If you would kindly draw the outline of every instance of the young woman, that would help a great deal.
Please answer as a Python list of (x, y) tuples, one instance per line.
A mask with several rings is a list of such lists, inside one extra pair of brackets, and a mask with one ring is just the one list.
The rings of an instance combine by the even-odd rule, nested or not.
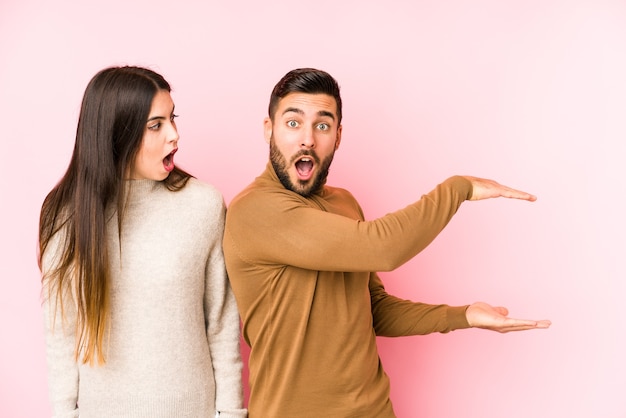
[(39, 264), (42, 274), (50, 395), (55, 417), (212, 417), (245, 417), (241, 380), (242, 365), (239, 348), (239, 316), (225, 270), (221, 245), (224, 225), (225, 207), (222, 195), (212, 186), (199, 181), (174, 165), (174, 158), (179, 142), (169, 84), (162, 76), (144, 67), (112, 67), (98, 72), (86, 87), (79, 118), (74, 151), (66, 173), (45, 199), (41, 212), (39, 234)]

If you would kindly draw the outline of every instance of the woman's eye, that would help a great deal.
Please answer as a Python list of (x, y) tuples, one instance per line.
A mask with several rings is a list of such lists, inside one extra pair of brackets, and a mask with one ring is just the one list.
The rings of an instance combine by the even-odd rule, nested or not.
[(148, 125), (148, 129), (153, 130), (157, 130), (161, 127), (161, 123), (159, 122), (153, 125), (149, 126)]
[(291, 120), (287, 122), (287, 125), (292, 128), (296, 128), (298, 126), (298, 122), (294, 121), (295, 120)]
[(173, 122), (174, 122), (174, 119), (180, 116), (178, 115), (172, 114), (170, 118), (170, 121)]
[(318, 128), (323, 131), (325, 131), (329, 129), (330, 128), (328, 124), (324, 123), (322, 123), (318, 125)]

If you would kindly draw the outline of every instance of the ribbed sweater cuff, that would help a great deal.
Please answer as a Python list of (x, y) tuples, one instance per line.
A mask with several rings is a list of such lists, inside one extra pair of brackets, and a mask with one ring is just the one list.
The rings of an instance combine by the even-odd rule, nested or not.
[(466, 311), (469, 305), (463, 306), (452, 306), (448, 307), (447, 314), (447, 318), (450, 330), (463, 329), (470, 328), (466, 315)]
[(236, 410), (227, 410), (225, 411), (223, 410), (219, 412), (219, 418), (246, 418), (247, 416), (247, 409), (238, 409)]
[(473, 192), (473, 186), (472, 182), (463, 176), (457, 175), (447, 178), (446, 183), (451, 184), (453, 189), (457, 191), (461, 197), (465, 200), (471, 199)]

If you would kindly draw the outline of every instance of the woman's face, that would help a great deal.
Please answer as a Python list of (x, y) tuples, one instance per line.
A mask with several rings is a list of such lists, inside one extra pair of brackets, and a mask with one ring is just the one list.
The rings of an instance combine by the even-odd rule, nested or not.
[(141, 145), (129, 175), (129, 179), (147, 179), (160, 181), (166, 179), (174, 167), (174, 155), (178, 149), (178, 143), (179, 137), (175, 123), (174, 104), (169, 92), (161, 89), (154, 97), (145, 127)]

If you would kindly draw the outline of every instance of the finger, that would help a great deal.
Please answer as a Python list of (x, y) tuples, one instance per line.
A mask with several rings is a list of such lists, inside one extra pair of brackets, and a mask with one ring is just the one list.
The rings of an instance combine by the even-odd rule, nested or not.
[(532, 201), (536, 201), (537, 197), (536, 196), (526, 192), (519, 190), (506, 187), (502, 194), (503, 197), (523, 200)]
[(521, 331), (535, 329), (546, 329), (551, 325), (551, 321), (547, 320), (534, 321), (532, 320), (523, 320), (507, 318), (507, 320), (503, 326), (498, 327), (497, 331), (504, 333), (514, 331)]
[(541, 329), (540, 327), (532, 326), (521, 326), (519, 327), (511, 327), (498, 329), (497, 331), (501, 333), (515, 332), (520, 331), (532, 330)]
[(537, 200), (537, 197), (531, 194), (527, 193), (520, 193), (522, 194), (517, 194), (510, 196), (506, 196), (509, 198), (517, 199), (519, 200), (523, 200), (531, 202), (533, 202)]

